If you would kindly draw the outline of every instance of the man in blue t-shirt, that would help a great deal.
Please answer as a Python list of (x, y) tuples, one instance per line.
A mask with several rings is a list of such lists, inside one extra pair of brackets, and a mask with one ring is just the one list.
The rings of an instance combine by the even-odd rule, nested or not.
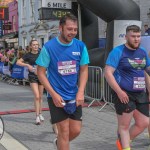
[[(38, 66), (38, 76), (41, 82), (44, 86), (48, 93), (48, 100), (50, 111), (52, 124), (56, 123), (58, 130), (58, 137), (55, 141), (56, 145), (59, 150), (69, 150), (69, 142), (79, 135), (81, 129), (82, 113), (82, 107), (81, 107), (84, 102), (84, 91), (86, 84), (88, 76), (88, 68), (89, 58), (88, 54), (87, 49), (84, 43), (76, 39), (75, 36), (77, 35), (78, 25), (77, 18), (70, 14), (68, 14), (62, 18), (61, 17), (59, 28), (61, 34), (57, 37), (52, 39), (45, 44), (42, 49), (40, 54), (36, 62)], [(47, 71), (47, 78), (46, 75), (46, 69)]]
[[(144, 130), (148, 126), (149, 120), (149, 113), (148, 102), (148, 98), (145, 92), (145, 82), (148, 81), (148, 75), (143, 71), (147, 71), (149, 69), (150, 63), (147, 52), (143, 48), (139, 47), (140, 43), (141, 35), (141, 31), (139, 27), (135, 25), (131, 25), (126, 28), (126, 43), (115, 48), (110, 52), (106, 62), (105, 73), (105, 77), (108, 83), (113, 90), (113, 98), (117, 115), (118, 123), (118, 139), (116, 143), (119, 150), (130, 150), (130, 140), (132, 140)], [(133, 116), (136, 123), (130, 128), (130, 123)]]

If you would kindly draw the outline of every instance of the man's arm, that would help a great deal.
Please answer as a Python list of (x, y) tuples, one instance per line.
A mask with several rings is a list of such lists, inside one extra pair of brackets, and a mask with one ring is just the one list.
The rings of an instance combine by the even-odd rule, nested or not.
[(119, 98), (122, 103), (128, 103), (129, 99), (127, 95), (120, 87), (116, 81), (113, 74), (115, 70), (113, 67), (106, 65), (104, 73), (106, 79), (111, 88), (116, 92)]
[(63, 107), (62, 101), (63, 102), (64, 102), (62, 98), (59, 94), (58, 95), (56, 91), (54, 91), (54, 90), (50, 84), (46, 76), (46, 68), (39, 66), (37, 68), (37, 75), (40, 81), (46, 90), (51, 96), (56, 107)]
[(78, 91), (76, 96), (76, 100), (77, 106), (82, 105), (84, 102), (84, 92), (86, 84), (88, 77), (88, 65), (82, 65), (84, 66), (80, 66), (80, 70), (79, 81), (79, 86)]
[(145, 75), (145, 77), (146, 87), (148, 92), (149, 98), (149, 102), (150, 100), (150, 79), (149, 75), (145, 72), (144, 71)]

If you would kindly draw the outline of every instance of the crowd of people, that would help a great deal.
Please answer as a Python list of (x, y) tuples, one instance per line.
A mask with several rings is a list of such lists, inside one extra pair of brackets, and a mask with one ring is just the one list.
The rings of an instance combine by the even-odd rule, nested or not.
[[(80, 134), (82, 126), (82, 105), (84, 102), (84, 91), (88, 77), (88, 68), (89, 60), (88, 51), (85, 44), (81, 41), (75, 38), (78, 30), (78, 20), (74, 15), (68, 14), (60, 19), (59, 28), (59, 35), (45, 43), (41, 50), (39, 52), (39, 44), (37, 40), (31, 40), (27, 51), (21, 50), (17, 51), (13, 49), (9, 50), (0, 50), (0, 61), (9, 66), (11, 72), (14, 63), (20, 66), (27, 67), (29, 71), (29, 75), (28, 76), (30, 84), (34, 97), (34, 103), (36, 116), (35, 123), (39, 126), (44, 120), (42, 113), (42, 105), (43, 89), (45, 88), (47, 92), (47, 99), (50, 110), (51, 122), (53, 124), (53, 128), (56, 134), (54, 141), (55, 148), (59, 150), (69, 150), (69, 142), (76, 138)], [(112, 95), (116, 112), (118, 124), (117, 133), (118, 138), (116, 142), (118, 150), (131, 150), (131, 146), (130, 143), (147, 128), (150, 135), (149, 106), (149, 102), (150, 98), (149, 94), (150, 90), (150, 81), (149, 77), (150, 67), (150, 60), (145, 49), (140, 47), (141, 35), (141, 29), (136, 25), (131, 25), (126, 28), (126, 43), (113, 48), (109, 54), (107, 59), (104, 73), (106, 79), (112, 90)], [(132, 117), (135, 121), (134, 123), (130, 128)]]

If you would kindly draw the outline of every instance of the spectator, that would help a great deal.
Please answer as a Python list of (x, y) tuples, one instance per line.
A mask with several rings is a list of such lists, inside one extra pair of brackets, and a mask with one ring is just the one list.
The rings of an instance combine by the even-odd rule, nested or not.
[(148, 25), (144, 25), (144, 29), (145, 29), (144, 35), (150, 35), (150, 27), (149, 29)]

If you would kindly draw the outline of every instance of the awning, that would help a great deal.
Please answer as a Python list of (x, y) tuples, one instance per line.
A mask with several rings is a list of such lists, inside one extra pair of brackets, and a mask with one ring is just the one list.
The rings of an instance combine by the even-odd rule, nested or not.
[(4, 39), (8, 38), (6, 39), (17, 38), (18, 38), (18, 32), (14, 32), (16, 33), (11, 33), (3, 35), (2, 38)]
[(4, 40), (8, 43), (17, 43), (18, 42), (18, 38), (13, 38), (11, 39), (6, 39)]

